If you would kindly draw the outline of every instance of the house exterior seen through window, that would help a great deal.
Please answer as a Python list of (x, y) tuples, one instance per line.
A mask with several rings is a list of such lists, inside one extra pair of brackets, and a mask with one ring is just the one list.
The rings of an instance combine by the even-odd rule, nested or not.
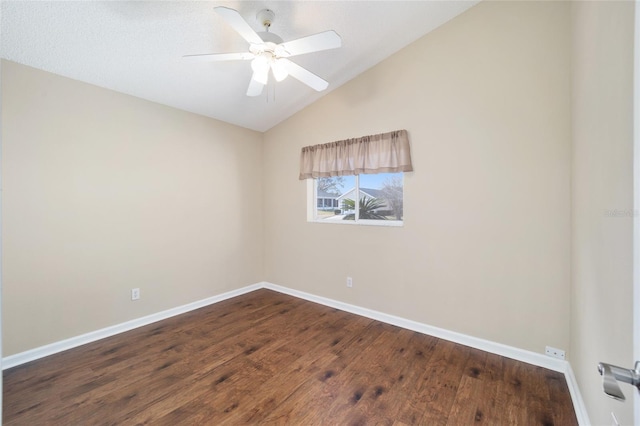
[(349, 176), (326, 177), (313, 179), (315, 200), (314, 204), (313, 221), (333, 223), (372, 224), (396, 226), (402, 225), (403, 217), (403, 172), (395, 173), (365, 174)]

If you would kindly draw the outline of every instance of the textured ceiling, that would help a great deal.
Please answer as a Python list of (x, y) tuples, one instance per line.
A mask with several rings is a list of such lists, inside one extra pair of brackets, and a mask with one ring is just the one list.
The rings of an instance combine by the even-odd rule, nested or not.
[[(420, 37), (474, 5), (477, 1), (220, 1), (213, 2), (157, 1), (5, 1), (1, 3), (1, 29), (0, 52), (2, 58), (134, 96), (200, 114), (259, 131), (267, 130)], [(217, 5), (237, 9), (256, 31), (263, 31), (255, 16), (260, 9), (269, 8), (277, 14), (271, 30), (286, 41), (332, 29), (342, 36), (343, 48), (298, 56), (291, 59), (330, 82), (329, 89), (319, 93), (290, 77), (282, 82), (268, 85), (262, 95), (254, 98), (245, 95), (251, 74), (250, 61), (218, 62), (191, 62), (181, 58), (186, 54), (241, 52), (248, 50), (248, 44), (213, 11)]]

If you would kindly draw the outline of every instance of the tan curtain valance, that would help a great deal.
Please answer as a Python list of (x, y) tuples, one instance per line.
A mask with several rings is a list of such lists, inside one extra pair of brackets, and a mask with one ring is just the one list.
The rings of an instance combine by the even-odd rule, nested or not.
[(398, 130), (386, 133), (316, 145), (302, 148), (300, 163), (300, 179), (361, 174), (369, 174), (395, 172), (407, 172), (413, 170), (411, 160), (407, 130)]

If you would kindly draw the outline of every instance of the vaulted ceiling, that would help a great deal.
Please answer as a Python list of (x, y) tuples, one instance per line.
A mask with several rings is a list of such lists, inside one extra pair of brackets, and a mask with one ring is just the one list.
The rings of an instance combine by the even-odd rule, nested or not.
[[(0, 54), (2, 58), (106, 88), (259, 131), (267, 130), (417, 39), (473, 6), (477, 1), (177, 1), (2, 1)], [(260, 97), (245, 96), (251, 75), (250, 61), (216, 62), (194, 62), (183, 59), (184, 54), (244, 52), (249, 46), (214, 10), (216, 5), (236, 9), (255, 31), (262, 31), (261, 23), (255, 17), (265, 7), (275, 12), (275, 19), (270, 29), (286, 41), (332, 29), (342, 37), (342, 48), (294, 57), (295, 62), (330, 82), (327, 90), (319, 93), (290, 77), (279, 83), (270, 82)]]

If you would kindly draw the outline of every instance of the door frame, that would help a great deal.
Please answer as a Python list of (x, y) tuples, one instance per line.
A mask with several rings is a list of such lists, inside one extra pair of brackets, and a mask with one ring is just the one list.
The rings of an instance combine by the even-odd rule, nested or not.
[[(634, 360), (640, 360), (640, 117), (640, 43), (635, 42), (634, 45), (634, 67), (633, 122), (633, 142), (634, 196), (634, 206), (633, 247), (633, 353)], [(635, 4), (634, 41), (640, 40), (640, 0), (636, 0)], [(640, 425), (640, 392), (635, 391), (633, 400), (634, 420), (634, 424)]]
[[(2, 193), (2, 133), (0, 130), (0, 426), (2, 425), (2, 408), (3, 402), (2, 398), (3, 392), (3, 375), (2, 360), (3, 356), (2, 345), (2, 338), (3, 336), (2, 329), (2, 258)], [(2, 129), (2, 61), (0, 58), (0, 129)]]
[[(3, 373), (2, 362), (3, 355), (2, 346), (2, 338), (3, 336), (2, 329), (2, 258), (2, 193), (2, 133), (0, 130), (0, 426), (2, 425), (2, 408), (3, 402), (2, 398), (3, 392), (3, 378), (2, 371)], [(0, 129), (2, 129), (2, 61), (0, 58)]]

